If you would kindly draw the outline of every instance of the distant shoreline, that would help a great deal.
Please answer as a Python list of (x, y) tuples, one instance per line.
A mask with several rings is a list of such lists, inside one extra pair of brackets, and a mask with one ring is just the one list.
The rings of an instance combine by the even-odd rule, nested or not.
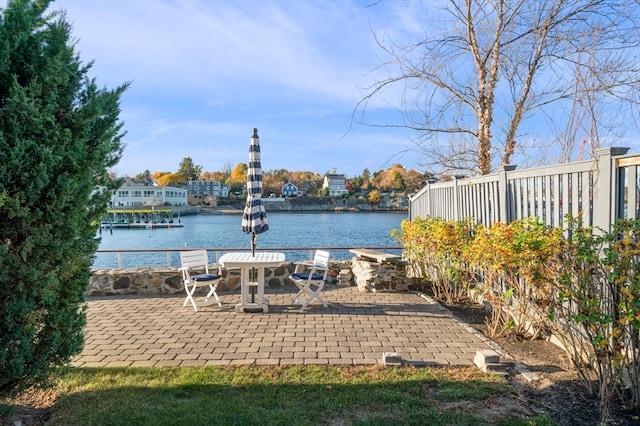
[(242, 214), (243, 210), (235, 208), (228, 206), (222, 206), (220, 207), (200, 207), (198, 213), (199, 214), (210, 214), (214, 215), (219, 214), (217, 215), (226, 214)]
[[(337, 213), (335, 214), (352, 212), (363, 213), (408, 213), (407, 209), (399, 208), (401, 209), (385, 208), (370, 209), (346, 210), (338, 210), (334, 207), (327, 208), (323, 206), (304, 206), (307, 208), (275, 209), (266, 208), (267, 213)], [(243, 209), (231, 207), (232, 206), (219, 206), (217, 207), (200, 207), (197, 214), (210, 215), (239, 215), (243, 214)]]

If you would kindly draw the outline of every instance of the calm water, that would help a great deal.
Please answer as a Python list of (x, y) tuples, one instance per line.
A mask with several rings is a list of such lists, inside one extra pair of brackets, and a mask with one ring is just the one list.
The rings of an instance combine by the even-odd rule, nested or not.
[[(269, 230), (257, 237), (257, 247), (260, 249), (272, 247), (348, 247), (399, 246), (390, 236), (391, 229), (398, 229), (402, 220), (407, 218), (407, 213), (336, 213), (332, 212), (320, 213), (274, 213), (268, 213)], [(202, 248), (250, 248), (250, 236), (241, 231), (241, 215), (198, 215), (181, 217), (182, 228), (158, 229), (126, 229), (102, 230), (100, 249), (167, 249)], [(122, 268), (130, 268), (140, 266), (167, 266), (167, 257), (165, 253), (122, 253)], [(117, 255), (113, 253), (97, 253), (93, 268), (110, 268), (117, 267)], [(285, 252), (287, 259), (296, 260), (309, 258), (309, 250), (298, 251)], [(354, 256), (347, 251), (334, 251), (330, 254), (332, 258), (347, 259)], [(171, 266), (179, 266), (179, 253), (172, 253)]]

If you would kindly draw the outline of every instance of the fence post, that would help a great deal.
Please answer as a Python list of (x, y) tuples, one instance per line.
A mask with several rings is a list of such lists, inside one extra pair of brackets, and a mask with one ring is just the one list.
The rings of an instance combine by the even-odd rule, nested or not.
[(508, 180), (508, 173), (516, 169), (518, 165), (501, 165), (499, 168), (498, 195), (497, 199), (499, 204), (498, 209), (499, 216), (497, 221), (501, 221), (507, 224), (513, 220), (513, 212), (512, 203), (513, 197), (509, 189)]
[(596, 150), (596, 176), (594, 184), (595, 189), (593, 195), (593, 223), (594, 231), (600, 230), (605, 233), (610, 231), (611, 226), (615, 219), (617, 213), (618, 199), (620, 195), (624, 196), (623, 192), (619, 191), (619, 186), (625, 182), (619, 182), (615, 165), (612, 157), (624, 155), (629, 151), (629, 148), (619, 147), (609, 147)]
[(459, 209), (460, 211), (459, 196), (458, 198), (459, 192), (459, 180), (463, 178), (462, 176), (458, 176), (456, 175), (454, 179), (453, 194), (453, 198), (452, 202), (453, 206), (453, 220), (457, 222), (458, 221), (459, 221), (461, 215)]
[(432, 191), (431, 184), (432, 183), (428, 182), (425, 193), (422, 203), (423, 207), (422, 217), (423, 219), (432, 216), (432, 210), (433, 212), (432, 206), (433, 202), (432, 197)]

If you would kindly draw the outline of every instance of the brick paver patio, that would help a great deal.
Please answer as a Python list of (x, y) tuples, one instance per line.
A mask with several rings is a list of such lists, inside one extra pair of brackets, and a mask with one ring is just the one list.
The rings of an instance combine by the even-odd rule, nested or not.
[(491, 349), (487, 340), (457, 320), (442, 306), (420, 295), (412, 293), (362, 293), (355, 287), (326, 286), (322, 296), (331, 304), (327, 309), (314, 303), (302, 314), (290, 303), (295, 288), (266, 289), (270, 304), (268, 313), (235, 313), (234, 306), (240, 300), (237, 292), (219, 292), (223, 305), (220, 309), (215, 305), (202, 308), (196, 313), (190, 306), (182, 307), (184, 295), (119, 297), (89, 298), (84, 351), (72, 361), (75, 366), (187, 366), (252, 364), (259, 365), (321, 364), (328, 365), (380, 364), (384, 352), (396, 352), (408, 363), (432, 363), (455, 366), (472, 365), (476, 350)]

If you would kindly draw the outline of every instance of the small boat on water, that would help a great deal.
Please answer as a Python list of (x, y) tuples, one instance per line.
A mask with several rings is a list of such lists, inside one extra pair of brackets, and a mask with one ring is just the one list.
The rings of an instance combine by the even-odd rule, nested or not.
[(101, 224), (101, 228), (108, 229), (154, 229), (183, 227), (179, 214), (176, 222), (173, 216), (173, 210), (171, 207), (139, 206), (138, 207), (118, 208), (110, 208)]

